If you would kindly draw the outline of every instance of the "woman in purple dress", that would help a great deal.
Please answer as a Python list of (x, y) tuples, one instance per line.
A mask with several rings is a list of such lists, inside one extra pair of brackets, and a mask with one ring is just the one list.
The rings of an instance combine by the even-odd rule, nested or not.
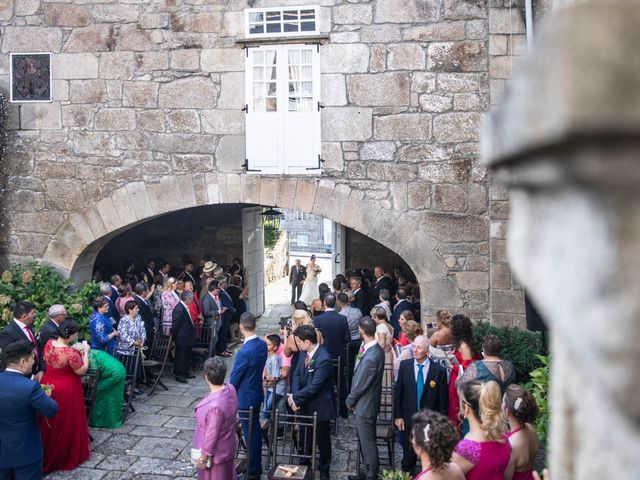
[(197, 462), (198, 480), (237, 480), (234, 462), (237, 445), (237, 440), (235, 431), (238, 402), (235, 389), (232, 385), (224, 383), (227, 369), (225, 364), (219, 357), (212, 357), (207, 360), (204, 365), (205, 380), (211, 392), (198, 404), (195, 410), (196, 416), (196, 426), (194, 442), (195, 448), (200, 450), (200, 456)]
[(511, 480), (514, 472), (514, 465), (511, 459), (511, 447), (506, 437), (506, 420), (502, 411), (502, 401), (500, 387), (494, 380), (482, 383), (478, 381), (461, 382), (458, 387), (461, 414), (469, 420), (470, 431), (456, 446), (453, 456), (453, 460), (463, 471), (467, 480)]

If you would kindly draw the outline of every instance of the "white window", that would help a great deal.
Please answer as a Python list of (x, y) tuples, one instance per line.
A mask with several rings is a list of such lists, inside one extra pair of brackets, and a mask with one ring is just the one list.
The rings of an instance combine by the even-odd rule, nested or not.
[(303, 6), (301, 7), (291, 7), (261, 8), (249, 9), (245, 10), (245, 33), (247, 37), (291, 36), (314, 35), (318, 34), (318, 6)]
[(247, 48), (246, 65), (246, 133), (247, 171), (265, 174), (317, 174), (320, 169), (320, 115), (319, 54), (317, 45), (296, 44), (292, 45), (267, 45)]
[(308, 246), (308, 238), (309, 236), (305, 234), (298, 234), (297, 237), (297, 245), (300, 246), (304, 247)]
[(296, 219), (299, 220), (306, 221), (307, 219), (307, 214), (308, 213), (304, 212), (297, 211), (296, 215)]

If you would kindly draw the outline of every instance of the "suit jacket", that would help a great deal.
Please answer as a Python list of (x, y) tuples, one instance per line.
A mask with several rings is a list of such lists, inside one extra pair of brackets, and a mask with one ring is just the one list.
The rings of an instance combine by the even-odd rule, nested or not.
[(267, 347), (265, 342), (259, 338), (254, 338), (244, 343), (244, 344), (236, 354), (234, 363), (229, 382), (235, 387), (238, 397), (238, 405), (240, 409), (247, 409), (254, 406), (254, 415), (256, 415), (264, 396), (262, 384), (262, 374), (267, 358)]
[(230, 324), (233, 317), (236, 313), (236, 309), (235, 309), (233, 301), (230, 295), (224, 290), (220, 288), (220, 294), (219, 296), (222, 307), (227, 309), (223, 314), (223, 320), (227, 320)]
[(300, 414), (310, 416), (317, 412), (317, 421), (326, 421), (336, 418), (336, 400), (334, 395), (333, 368), (332, 356), (323, 346), (319, 346), (312, 358), (313, 362), (308, 369), (305, 365), (308, 352), (301, 356), (294, 373), (292, 387), (294, 403), (301, 408)]
[[(13, 320), (8, 323), (0, 334), (0, 348), (3, 352), (0, 358), (0, 370), (4, 370), (6, 367), (6, 360), (4, 352), (7, 346), (11, 343), (18, 341), (31, 340)], [(42, 352), (38, 346), (38, 357), (39, 361), (34, 362), (32, 373), (35, 375), (38, 371), (45, 371), (46, 367)], [(29, 326), (35, 340), (36, 337), (33, 328)]]
[(148, 303), (142, 298), (135, 294), (134, 299), (139, 308), (139, 314), (144, 324), (148, 340), (152, 339), (155, 331), (155, 327), (152, 310)]
[(399, 323), (399, 319), (402, 312), (406, 310), (414, 311), (411, 304), (408, 300), (404, 299), (399, 302), (395, 306), (391, 316), (390, 323), (394, 329), (394, 336), (396, 337), (400, 334), (401, 328)]
[(3, 407), (0, 411), (0, 469), (20, 467), (34, 463), (42, 459), (43, 451), (37, 415), (38, 412), (46, 417), (51, 417), (57, 413), (58, 404), (43, 392), (40, 385), (19, 373), (13, 372), (5, 372), (0, 374), (0, 403)]
[(353, 409), (358, 416), (374, 418), (378, 415), (380, 408), (382, 383), (384, 371), (385, 357), (384, 351), (377, 342), (376, 344), (367, 349), (355, 369), (350, 393), (346, 399), (346, 404), (348, 408)]
[(420, 409), (427, 409), (439, 412), (446, 416), (448, 412), (448, 385), (446, 371), (443, 367), (429, 359), (429, 368), (419, 408), (417, 404), (417, 387), (415, 375), (414, 358), (401, 360), (394, 390), (394, 418), (403, 418), (405, 422), (405, 428), (411, 424), (411, 417)]
[(363, 315), (369, 315), (369, 307), (368, 296), (364, 289), (360, 288), (354, 294), (355, 300), (353, 306), (359, 309)]
[(195, 448), (199, 448), (204, 453), (212, 457), (212, 464), (220, 464), (234, 461), (237, 447), (237, 440), (235, 427), (238, 408), (238, 401), (234, 385), (226, 384), (224, 388), (216, 393), (210, 393), (198, 403), (195, 410), (196, 416), (196, 428), (194, 442)]
[(195, 327), (187, 309), (182, 302), (177, 304), (172, 313), (172, 320), (171, 333), (174, 339), (176, 347), (189, 347), (194, 345), (195, 341)]
[(243, 292), (242, 288), (232, 285), (227, 288), (226, 292), (232, 300), (234, 307), (235, 311), (236, 311), (233, 317), (235, 322), (239, 320), (240, 315), (246, 311), (246, 306), (245, 301), (240, 298), (240, 296)]
[(301, 265), (300, 267), (293, 265), (290, 270), (289, 281), (290, 285), (296, 285), (305, 279), (306, 273), (306, 268)]
[(391, 292), (393, 285), (391, 279), (383, 275), (383, 276), (376, 280), (376, 282), (371, 286), (369, 290), (370, 304), (373, 305), (377, 304), (379, 301), (380, 291), (385, 289)]
[(211, 294), (208, 292), (202, 297), (201, 302), (203, 313), (204, 321), (203, 326), (208, 327), (216, 324), (215, 322), (219, 320), (220, 315), (220, 311), (218, 307)]
[(113, 323), (113, 325), (117, 327), (117, 325), (119, 322), (120, 316), (118, 311), (115, 305), (115, 300), (111, 300), (113, 298), (117, 299), (118, 297), (116, 293), (115, 297), (109, 297), (105, 296), (104, 298), (106, 299), (108, 303), (109, 309), (106, 315), (108, 318), (112, 319)]
[(59, 337), (60, 333), (58, 326), (49, 317), (41, 328), (38, 338), (39, 349), (41, 353), (48, 340), (52, 339), (56, 339)]
[(344, 353), (347, 344), (352, 340), (346, 316), (342, 315), (335, 311), (330, 310), (315, 317), (313, 322), (315, 327), (319, 329), (322, 334), (323, 342), (323, 347), (331, 354), (332, 358), (336, 358)]

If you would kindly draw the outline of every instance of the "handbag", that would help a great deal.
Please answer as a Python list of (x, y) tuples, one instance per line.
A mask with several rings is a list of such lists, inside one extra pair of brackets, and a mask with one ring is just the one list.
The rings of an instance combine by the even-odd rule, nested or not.
[[(193, 448), (191, 450), (191, 461), (192, 465), (197, 467), (198, 464), (202, 455), (202, 453), (201, 449)], [(208, 457), (205, 466), (208, 469), (210, 469), (212, 465), (212, 457)]]

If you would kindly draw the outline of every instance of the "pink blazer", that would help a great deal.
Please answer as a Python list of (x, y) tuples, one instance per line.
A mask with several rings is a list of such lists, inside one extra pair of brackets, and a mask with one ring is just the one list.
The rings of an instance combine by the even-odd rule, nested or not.
[(218, 392), (208, 394), (195, 408), (196, 418), (196, 426), (194, 442), (195, 448), (201, 449), (203, 453), (212, 456), (212, 464), (221, 464), (234, 460), (237, 446), (237, 440), (235, 429), (238, 406), (238, 402), (234, 386), (226, 383), (224, 388)]

